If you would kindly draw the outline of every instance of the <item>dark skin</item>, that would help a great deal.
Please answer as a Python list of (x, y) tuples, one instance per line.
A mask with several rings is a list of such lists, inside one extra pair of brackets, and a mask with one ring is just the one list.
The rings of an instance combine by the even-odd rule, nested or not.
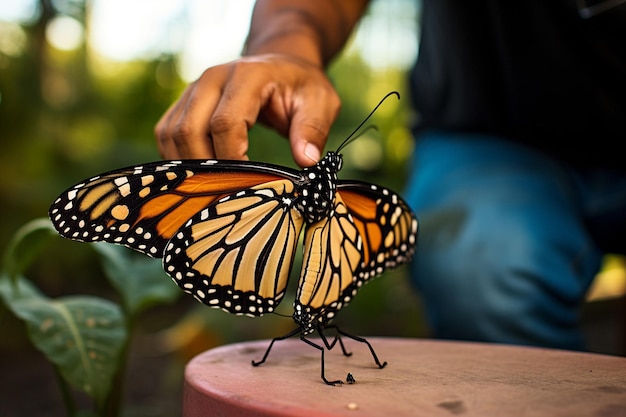
[(261, 122), (288, 138), (294, 160), (301, 167), (311, 166), (318, 161), (340, 107), (339, 96), (325, 74), (325, 66), (342, 48), (369, 2), (365, 0), (258, 0), (255, 6), (244, 57), (234, 61), (206, 69), (199, 79), (189, 85), (178, 100), (168, 109), (156, 125), (155, 132), (161, 156), (166, 159), (216, 158), (221, 159), (248, 160), (248, 131), (257, 122)]

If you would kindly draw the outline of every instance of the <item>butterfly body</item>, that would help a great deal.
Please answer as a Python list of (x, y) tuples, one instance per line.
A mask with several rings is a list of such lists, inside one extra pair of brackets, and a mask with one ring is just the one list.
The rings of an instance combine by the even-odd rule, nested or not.
[(338, 180), (337, 175), (342, 165), (342, 158), (340, 154), (333, 152), (328, 152), (325, 157), (312, 167), (306, 168), (302, 171), (303, 181), (298, 192), (299, 196), (297, 203), (297, 208), (304, 216), (307, 223), (312, 224), (327, 218), (333, 207)]

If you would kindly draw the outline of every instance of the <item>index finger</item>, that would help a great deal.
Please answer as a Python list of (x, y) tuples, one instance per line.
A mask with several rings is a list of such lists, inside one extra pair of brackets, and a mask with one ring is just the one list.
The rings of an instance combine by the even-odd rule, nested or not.
[(240, 160), (247, 159), (248, 143), (248, 132), (258, 120), (261, 109), (268, 100), (273, 91), (273, 84), (259, 71), (249, 71), (246, 65), (236, 65), (231, 68), (229, 79), (226, 83), (220, 99), (211, 117), (208, 132), (212, 142), (216, 157), (220, 159), (231, 159)]

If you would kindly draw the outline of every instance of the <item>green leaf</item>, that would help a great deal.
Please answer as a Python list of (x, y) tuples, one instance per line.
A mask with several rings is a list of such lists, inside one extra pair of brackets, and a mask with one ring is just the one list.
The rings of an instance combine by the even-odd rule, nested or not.
[(19, 277), (13, 281), (4, 273), (0, 275), (0, 297), (8, 308), (12, 310), (13, 306), (17, 305), (21, 302), (25, 302), (32, 299), (45, 299), (45, 297), (36, 287), (26, 280)]
[(135, 317), (150, 306), (172, 302), (181, 294), (179, 287), (165, 274), (160, 261), (134, 252), (124, 247), (103, 243), (98, 243), (94, 245), (96, 249), (102, 256), (102, 260), (105, 273), (110, 282), (122, 296), (124, 307), (130, 317)]
[(42, 295), (25, 279), (20, 278), (16, 281), (11, 281), (5, 276), (0, 278), (0, 296), (12, 312), (26, 323), (31, 341), (57, 368), (65, 380), (73, 386), (85, 392), (94, 399), (97, 404), (103, 403), (111, 387), (111, 381), (119, 366), (120, 356), (127, 339), (127, 335), (123, 313), (116, 304), (100, 298), (87, 296), (71, 296), (54, 299), (50, 299)]
[(10, 241), (4, 255), (3, 264), (3, 269), (6, 274), (13, 278), (23, 273), (24, 269), (28, 267), (33, 260), (41, 251), (45, 244), (49, 241), (50, 237), (58, 236), (50, 220), (46, 218), (40, 218), (28, 222), (15, 232)]

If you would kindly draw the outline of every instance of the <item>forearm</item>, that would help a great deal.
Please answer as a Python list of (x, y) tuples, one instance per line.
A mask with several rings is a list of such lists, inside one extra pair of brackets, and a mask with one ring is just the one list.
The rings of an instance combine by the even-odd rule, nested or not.
[(254, 10), (249, 34), (244, 54), (251, 55), (274, 53), (283, 54), (304, 60), (319, 67), (323, 67), (341, 50), (368, 4), (368, 0), (258, 0)]

